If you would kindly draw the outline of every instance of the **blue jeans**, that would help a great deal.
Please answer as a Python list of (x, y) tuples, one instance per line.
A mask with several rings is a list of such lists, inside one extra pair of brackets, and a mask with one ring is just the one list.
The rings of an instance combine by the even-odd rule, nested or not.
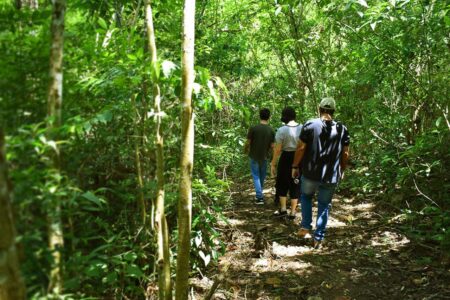
[(314, 238), (319, 241), (323, 240), (326, 232), (326, 227), (333, 194), (337, 185), (334, 183), (323, 183), (310, 180), (302, 176), (301, 191), (301, 212), (302, 216), (301, 227), (310, 230), (312, 229), (312, 199), (317, 190), (318, 192), (317, 201), (318, 199), (318, 211), (316, 223), (316, 229), (314, 234)]
[(264, 181), (266, 176), (267, 164), (267, 160), (261, 161), (259, 162), (254, 160), (250, 158), (250, 163), (251, 175), (252, 175), (257, 199), (263, 199), (263, 191)]

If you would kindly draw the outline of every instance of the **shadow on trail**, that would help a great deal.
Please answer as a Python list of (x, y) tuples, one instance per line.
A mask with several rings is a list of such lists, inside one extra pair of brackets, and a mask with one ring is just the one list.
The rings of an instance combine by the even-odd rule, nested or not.
[[(249, 184), (238, 187), (241, 192), (235, 194), (233, 208), (225, 213), (230, 224), (223, 224), (227, 246), (226, 254), (219, 259), (218, 269), (212, 270), (210, 276), (219, 273), (226, 277), (211, 299), (307, 299), (311, 300), (328, 299), (344, 300), (349, 299), (450, 299), (450, 290), (447, 286), (450, 279), (449, 271), (437, 261), (430, 261), (430, 254), (422, 247), (413, 243), (402, 233), (381, 219), (383, 214), (373, 203), (344, 198), (338, 195), (334, 197), (325, 243), (319, 251), (312, 248), (312, 240), (299, 239), (295, 235), (300, 217), (299, 211), (295, 221), (272, 217), (275, 206), (270, 201), (263, 206), (254, 205)], [(267, 199), (272, 199), (272, 195), (266, 194)]]

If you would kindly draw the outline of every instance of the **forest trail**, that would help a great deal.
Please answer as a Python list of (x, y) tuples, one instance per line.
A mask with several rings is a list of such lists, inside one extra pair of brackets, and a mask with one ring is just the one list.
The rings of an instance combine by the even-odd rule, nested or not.
[[(311, 300), (330, 299), (340, 300), (351, 299), (450, 299), (450, 272), (437, 253), (425, 245), (419, 245), (412, 242), (396, 227), (396, 219), (386, 219), (384, 212), (372, 203), (363, 200), (335, 195), (325, 243), (320, 250), (313, 249), (311, 240), (301, 240), (295, 236), (300, 216), (299, 211), (294, 222), (272, 217), (275, 208), (271, 190), (266, 190), (266, 205), (258, 206), (253, 203), (252, 186), (250, 182), (236, 185), (233, 195), (233, 207), (224, 213), (229, 220), (229, 224), (221, 224), (226, 246), (226, 254), (219, 259), (218, 266), (205, 277), (193, 281), (194, 288), (201, 294), (210, 289), (214, 278), (219, 274), (223, 275), (223, 279), (211, 299), (307, 299)], [(273, 186), (273, 182), (268, 181), (268, 186)]]

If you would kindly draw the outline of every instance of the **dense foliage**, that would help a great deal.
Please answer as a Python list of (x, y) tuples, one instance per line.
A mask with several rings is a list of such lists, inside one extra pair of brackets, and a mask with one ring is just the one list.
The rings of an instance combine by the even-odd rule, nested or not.
[[(340, 189), (357, 197), (373, 197), (377, 203), (391, 206), (402, 216), (404, 230), (419, 240), (446, 249), (450, 248), (450, 216), (449, 212), (450, 170), (448, 102), (450, 6), (443, 0), (280, 0), (270, 1), (198, 0), (196, 20), (196, 78), (194, 92), (196, 119), (192, 253), (194, 271), (201, 270), (216, 260), (224, 248), (215, 225), (221, 217), (220, 213), (228, 204), (231, 179), (238, 180), (247, 175), (247, 162), (240, 151), (249, 125), (257, 121), (256, 109), (266, 106), (274, 112), (272, 125), (277, 128), (281, 109), (287, 105), (295, 106), (302, 122), (316, 115), (317, 102), (325, 95), (333, 96), (338, 102), (337, 118), (347, 125), (352, 137), (351, 170)], [(7, 134), (7, 152), (15, 196), (14, 202), (28, 295), (37, 299), (46, 295), (51, 258), (47, 243), (47, 216), (56, 197), (63, 207), (65, 293), (74, 298), (120, 296), (138, 298), (152, 290), (155, 275), (155, 236), (139, 217), (136, 159), (141, 160), (144, 180), (143, 190), (150, 217), (155, 185), (154, 114), (151, 101), (151, 80), (158, 76), (161, 87), (166, 161), (166, 210), (171, 236), (171, 245), (176, 245), (176, 213), (180, 135), (179, 108), (182, 0), (153, 1), (156, 35), (160, 61), (156, 68), (151, 67), (145, 40), (143, 1), (77, 1), (68, 2), (65, 27), (63, 121), (58, 140), (51, 140), (46, 133), (46, 96), (48, 80), (51, 4), (47, 1), (39, 1), (39, 7), (15, 7), (15, 1), (0, 2), (0, 47), (3, 54), (0, 63), (0, 121)], [(62, 152), (61, 172), (54, 171), (51, 158), (55, 150)]]

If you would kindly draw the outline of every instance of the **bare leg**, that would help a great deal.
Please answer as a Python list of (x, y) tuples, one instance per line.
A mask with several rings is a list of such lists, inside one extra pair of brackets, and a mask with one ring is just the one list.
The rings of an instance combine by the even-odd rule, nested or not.
[(280, 210), (282, 211), (286, 211), (286, 206), (287, 198), (286, 196), (282, 197), (284, 196), (280, 196)]
[(295, 214), (298, 202), (298, 199), (291, 199), (291, 215), (294, 215)]

